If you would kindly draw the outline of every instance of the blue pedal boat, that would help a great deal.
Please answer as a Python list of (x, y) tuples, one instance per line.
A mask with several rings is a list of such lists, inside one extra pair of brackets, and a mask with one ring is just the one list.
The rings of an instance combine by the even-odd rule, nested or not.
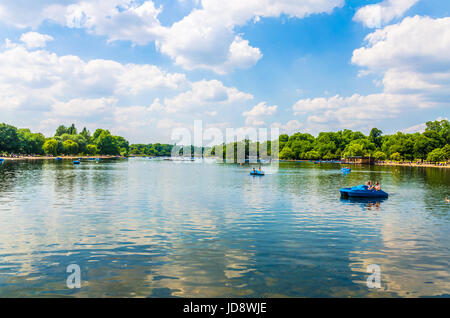
[(384, 192), (385, 191), (368, 190), (368, 187), (365, 185), (359, 185), (359, 186), (348, 188), (341, 188), (340, 191), (342, 197), (363, 198), (388, 198), (388, 193)]
[(346, 173), (350, 173), (351, 171), (351, 169), (349, 168), (343, 168), (342, 167), (341, 172)]
[(81, 162), (78, 160), (74, 160), (76, 161), (73, 161), (74, 166), (75, 165), (79, 165)]
[(252, 171), (251, 170), (250, 175), (255, 176), (263, 176), (265, 175), (263, 171)]

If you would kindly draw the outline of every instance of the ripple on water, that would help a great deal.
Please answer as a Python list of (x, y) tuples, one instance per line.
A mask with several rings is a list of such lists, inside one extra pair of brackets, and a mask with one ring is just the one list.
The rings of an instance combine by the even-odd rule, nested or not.
[[(446, 171), (403, 169), (388, 167), (354, 168), (350, 175), (343, 176), (335, 165), (281, 164), (278, 170), (265, 168), (267, 175), (261, 178), (253, 178), (248, 175), (248, 167), (207, 163), (174, 163), (144, 159), (96, 164), (87, 162), (76, 168), (70, 162), (56, 163), (12, 163), (2, 168), (0, 176), (0, 296), (72, 296), (83, 297), (134, 296), (251, 297), (286, 296), (300, 297), (433, 296), (450, 295), (449, 251), (450, 205), (443, 202), (450, 184)], [(338, 188), (363, 183), (368, 179), (381, 181), (390, 198), (382, 202), (340, 200)], [(75, 263), (81, 266), (83, 286), (80, 290), (68, 290), (66, 286), (66, 265)], [(381, 265), (383, 290), (370, 292), (366, 286), (367, 268), (371, 264)]]

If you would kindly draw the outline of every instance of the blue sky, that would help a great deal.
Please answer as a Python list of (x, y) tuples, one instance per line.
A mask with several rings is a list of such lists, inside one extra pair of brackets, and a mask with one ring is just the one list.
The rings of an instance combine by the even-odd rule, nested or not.
[(448, 117), (450, 106), (450, 2), (434, 0), (380, 0), (368, 1), (346, 0), (258, 0), (246, 1), (192, 0), (152, 1), (114, 0), (92, 1), (70, 0), (17, 1), (3, 0), (0, 6), (0, 121), (51, 135), (59, 124), (75, 123), (93, 130), (97, 127), (104, 127), (135, 142), (170, 142), (171, 131), (178, 127), (192, 127), (194, 120), (203, 120), (205, 127), (231, 128), (252, 127), (278, 127), (285, 133), (300, 131), (316, 134), (320, 131), (334, 131), (346, 128), (366, 132), (375, 126), (388, 133), (399, 130), (416, 131), (425, 121)]

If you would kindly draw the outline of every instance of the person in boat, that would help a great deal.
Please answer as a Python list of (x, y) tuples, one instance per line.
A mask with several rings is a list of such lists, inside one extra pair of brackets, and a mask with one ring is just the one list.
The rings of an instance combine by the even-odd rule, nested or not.
[(261, 169), (261, 166), (259, 166), (259, 170), (258, 168), (259, 172), (263, 171)]
[(374, 187), (372, 188), (377, 191), (381, 191), (381, 184), (380, 186), (379, 182), (376, 182)]
[(253, 169), (253, 171), (251, 171), (255, 174), (256, 174), (256, 170), (254, 166)]
[(366, 181), (366, 185), (368, 188), (368, 190), (372, 190), (373, 189), (373, 185), (371, 180), (370, 179), (367, 183)]

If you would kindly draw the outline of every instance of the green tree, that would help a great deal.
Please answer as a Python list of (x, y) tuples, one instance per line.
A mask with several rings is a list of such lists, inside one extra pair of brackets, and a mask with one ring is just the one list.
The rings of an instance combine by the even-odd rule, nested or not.
[(364, 156), (365, 154), (364, 146), (358, 143), (354, 143), (348, 145), (345, 150), (344, 157), (351, 157)]
[(450, 160), (450, 144), (446, 144), (442, 149), (442, 151), (443, 151), (445, 155), (445, 159), (448, 160)]
[(436, 162), (442, 162), (446, 160), (446, 154), (442, 149), (438, 148), (430, 152), (427, 157), (427, 161)]
[(86, 147), (86, 152), (90, 155), (96, 155), (98, 153), (98, 149), (96, 145), (92, 144), (88, 144)]
[(104, 130), (99, 128), (98, 130), (97, 128), (92, 137), (95, 142), (101, 134), (101, 133), (105, 131), (105, 132), (109, 133), (109, 131), (108, 130)]
[(439, 143), (434, 140), (427, 137), (423, 134), (417, 134), (415, 138), (413, 149), (414, 158), (419, 159), (425, 159), (429, 153), (439, 145)]
[(312, 151), (307, 152), (305, 155), (306, 158), (310, 160), (313, 160), (320, 159), (320, 153), (314, 150), (310, 150)]
[(39, 133), (33, 133), (28, 129), (19, 129), (17, 131), (20, 142), (19, 151), (22, 154), (43, 154), (42, 147), (45, 141), (45, 137)]
[(64, 134), (68, 133), (68, 128), (66, 126), (62, 125), (60, 125), (57, 129), (55, 133), (55, 136), (60, 136)]
[[(111, 135), (109, 131), (105, 130), (102, 130), (100, 134), (95, 140), (95, 142), (101, 154), (110, 155), (116, 155), (120, 154), (120, 149), (116, 142), (115, 138)], [(96, 132), (97, 133), (98, 129)]]
[(67, 129), (67, 133), (71, 135), (77, 135), (77, 130), (74, 124), (73, 124)]
[(377, 152), (374, 152), (373, 156), (375, 159), (376, 160), (381, 161), (386, 159), (386, 154), (384, 152), (380, 151), (375, 151)]
[(90, 131), (86, 129), (88, 128), (84, 127), (81, 133), (79, 134), (84, 137), (84, 139), (88, 142), (90, 142), (91, 138)]
[(383, 132), (380, 129), (376, 128), (372, 128), (369, 135), (369, 140), (378, 148), (380, 148), (382, 144), (382, 137), (381, 137)]
[(1, 125), (0, 123), (0, 151), (9, 152), (14, 152), (18, 153), (20, 150), (20, 140), (17, 132), (17, 128), (13, 126), (2, 123)]
[(401, 161), (402, 159), (402, 157), (400, 153), (396, 152), (396, 153), (391, 154), (390, 159), (396, 161)]
[[(124, 138), (120, 136), (113, 136), (115, 140), (115, 142), (120, 149), (123, 149), (124, 152), (128, 153), (129, 149), (129, 142)], [(122, 150), (121, 151), (122, 153)]]
[(284, 147), (282, 151), (279, 154), (280, 159), (287, 160), (295, 159), (295, 155), (293, 151), (288, 147)]
[(63, 146), (64, 150), (65, 153), (70, 155), (77, 154), (78, 152), (78, 144), (75, 142), (71, 140), (67, 140), (63, 142)]
[(53, 138), (50, 138), (45, 141), (42, 147), (43, 150), (45, 154), (50, 154), (56, 156), (58, 153), (58, 144), (59, 144), (57, 140)]

